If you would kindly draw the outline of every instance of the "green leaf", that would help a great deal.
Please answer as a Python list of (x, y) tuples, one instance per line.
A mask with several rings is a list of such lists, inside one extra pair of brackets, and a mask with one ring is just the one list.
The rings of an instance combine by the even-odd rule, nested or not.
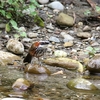
[(18, 30), (17, 24), (16, 21), (15, 21), (12, 19), (11, 18), (10, 22), (13, 28), (17, 30)]
[(42, 19), (37, 15), (34, 17), (34, 22), (41, 27), (44, 27), (45, 25)]
[(10, 19), (11, 17), (12, 19), (12, 16), (10, 12), (7, 12), (6, 14), (6, 18)]
[(10, 27), (9, 23), (7, 23), (5, 28), (6, 32), (9, 32), (10, 31)]
[(96, 6), (96, 12), (99, 13), (100, 13), (100, 7), (98, 6)]
[(19, 36), (23, 37), (27, 37), (27, 36), (26, 32), (23, 32), (19, 34), (21, 35)]
[(11, 0), (6, 1), (9, 3), (7, 4), (11, 4), (10, 5), (14, 2)]
[(21, 36), (18, 34), (14, 34), (14, 35), (15, 38), (19, 38)]
[(35, 5), (35, 6), (39, 7), (39, 5), (36, 0), (31, 0), (29, 1)]
[(88, 16), (89, 15), (92, 13), (88, 10), (87, 9), (84, 13), (84, 15)]
[(5, 10), (0, 10), (0, 12), (4, 17), (6, 15), (5, 12), (6, 14)]

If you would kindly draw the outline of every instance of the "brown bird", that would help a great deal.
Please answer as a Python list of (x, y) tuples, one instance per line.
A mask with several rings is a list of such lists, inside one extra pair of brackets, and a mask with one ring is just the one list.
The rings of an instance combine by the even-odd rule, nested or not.
[(28, 53), (23, 62), (26, 63), (24, 62), (31, 63), (32, 58), (34, 57), (38, 58), (38, 62), (39, 61), (39, 57), (43, 56), (47, 49), (43, 47), (45, 46), (43, 45), (49, 44), (49, 41), (38, 41), (40, 42), (36, 42), (32, 44), (31, 48), (30, 48)]

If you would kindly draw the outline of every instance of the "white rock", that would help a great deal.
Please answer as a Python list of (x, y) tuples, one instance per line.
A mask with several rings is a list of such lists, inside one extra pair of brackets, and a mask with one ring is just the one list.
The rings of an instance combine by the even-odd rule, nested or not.
[(65, 32), (62, 32), (60, 33), (64, 39), (64, 42), (71, 41), (75, 40), (73, 39), (75, 38)]
[(48, 3), (50, 1), (48, 0), (38, 0), (39, 3), (44, 4)]
[(16, 98), (4, 98), (2, 99), (0, 100), (24, 100), (26, 99)]
[(55, 1), (53, 2), (49, 4), (48, 3), (48, 7), (52, 8), (53, 9), (57, 9), (63, 11), (64, 10), (64, 6), (58, 1)]
[(68, 54), (64, 51), (60, 50), (56, 50), (55, 52), (54, 50), (54, 56), (57, 57), (66, 57), (67, 55)]
[(29, 38), (36, 38), (38, 35), (38, 33), (29, 32), (27, 33)]
[(13, 39), (10, 39), (7, 44), (6, 47), (8, 50), (16, 54), (23, 54), (24, 50), (24, 47), (22, 43), (17, 40)]

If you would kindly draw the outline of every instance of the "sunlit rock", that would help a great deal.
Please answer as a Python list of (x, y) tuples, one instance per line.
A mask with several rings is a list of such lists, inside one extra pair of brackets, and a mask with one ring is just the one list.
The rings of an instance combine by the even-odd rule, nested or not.
[(93, 84), (89, 81), (85, 79), (81, 78), (78, 78), (70, 80), (67, 84), (67, 87), (74, 90), (85, 90), (94, 91), (99, 89)]
[(57, 17), (56, 21), (58, 25), (62, 26), (61, 25), (69, 26), (73, 26), (74, 22), (74, 19), (70, 16), (66, 14), (62, 13), (60, 13)]
[(23, 54), (24, 50), (24, 47), (22, 43), (15, 39), (10, 39), (7, 44), (6, 47), (8, 50), (16, 54)]
[(57, 57), (66, 57), (67, 55), (68, 54), (64, 51), (60, 50), (56, 50), (55, 52), (54, 50), (54, 56)]
[(1, 65), (14, 64), (12, 63), (16, 60), (21, 60), (21, 58), (20, 57), (8, 52), (0, 51), (0, 65)]
[(15, 90), (27, 90), (32, 84), (27, 80), (23, 78), (20, 78), (18, 79), (13, 83), (12, 88)]
[(39, 64), (28, 64), (25, 69), (25, 72), (33, 74), (46, 74), (50, 75), (52, 73), (49, 71), (50, 70), (46, 68), (46, 67), (38, 65)]
[(45, 63), (52, 66), (56, 66), (64, 68), (71, 70), (77, 70), (82, 73), (83, 71), (83, 65), (78, 61), (72, 59), (60, 57), (61, 58), (48, 58), (44, 60), (44, 64)]
[(100, 55), (96, 55), (98, 56), (95, 56), (91, 59), (90, 60), (88, 63), (87, 68), (88, 69), (90, 73), (100, 73)]

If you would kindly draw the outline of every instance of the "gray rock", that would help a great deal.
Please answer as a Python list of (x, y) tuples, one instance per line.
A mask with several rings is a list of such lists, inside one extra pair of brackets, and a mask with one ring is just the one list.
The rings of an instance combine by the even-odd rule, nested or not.
[(73, 26), (74, 22), (74, 19), (70, 16), (66, 14), (62, 13), (61, 13), (57, 16), (56, 20), (57, 24), (61, 26), (61, 25), (66, 26)]
[(51, 36), (49, 39), (49, 41), (56, 42), (60, 42), (60, 41), (57, 37)]
[(28, 32), (27, 34), (29, 38), (36, 38), (38, 35), (38, 33)]
[(60, 33), (64, 39), (63, 41), (65, 42), (69, 41), (73, 41), (74, 39), (75, 38), (65, 32), (62, 32)]
[(39, 0), (37, 1), (41, 4), (45, 4), (49, 2), (49, 0)]
[(49, 4), (48, 3), (48, 7), (52, 8), (53, 9), (57, 9), (61, 11), (65, 10), (64, 9), (64, 7), (59, 1), (55, 1), (53, 2)]
[(23, 54), (24, 50), (24, 47), (22, 43), (17, 40), (13, 39), (10, 39), (7, 44), (6, 47), (8, 50), (16, 54)]
[(92, 35), (88, 32), (78, 32), (77, 35), (78, 37), (85, 38), (90, 38), (91, 36)]

